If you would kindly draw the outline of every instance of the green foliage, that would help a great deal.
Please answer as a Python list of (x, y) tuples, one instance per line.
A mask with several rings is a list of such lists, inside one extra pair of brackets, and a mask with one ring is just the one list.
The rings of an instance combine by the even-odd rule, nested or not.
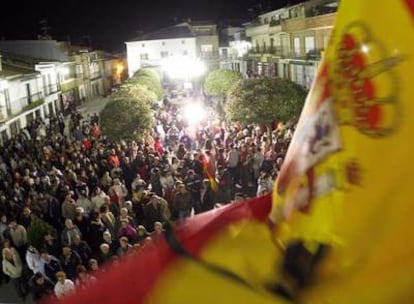
[(128, 82), (121, 86), (117, 92), (111, 95), (111, 99), (116, 100), (120, 99), (131, 98), (139, 100), (150, 104), (151, 103), (157, 99), (157, 98), (156, 94), (152, 91), (151, 91), (145, 86), (143, 86), (139, 84), (135, 84)]
[(115, 141), (123, 139), (130, 140), (140, 140), (142, 137), (144, 132), (150, 129), (152, 125), (152, 112), (149, 103), (142, 99), (137, 99), (130, 95), (123, 96), (120, 94), (115, 94), (107, 104), (100, 114), (102, 123), (102, 133), (107, 136), (110, 141)]
[(143, 87), (145, 87), (149, 90), (155, 93), (157, 101), (161, 100), (163, 96), (163, 89), (158, 75), (157, 72), (151, 69), (145, 68), (146, 69), (141, 69), (136, 72), (133, 77), (129, 78), (126, 84), (135, 85), (139, 85)]
[(307, 93), (304, 88), (286, 79), (274, 78), (261, 78), (259, 79), (246, 79), (236, 84), (229, 92), (226, 107), (226, 117), (232, 121), (239, 121), (247, 123), (255, 123), (269, 125), (276, 121), (287, 122), (299, 116), (303, 106)]
[(209, 73), (205, 80), (204, 85), (205, 90), (207, 94), (214, 96), (225, 96), (229, 91), (236, 83), (242, 79), (242, 75), (235, 71), (224, 69), (217, 69)]
[(55, 238), (56, 236), (56, 229), (45, 221), (34, 215), (32, 215), (31, 221), (29, 226), (27, 230), (27, 238), (29, 243), (39, 250), (40, 250), (44, 241), (44, 235), (47, 233), (51, 233)]
[(160, 82), (160, 77), (158, 73), (153, 69), (149, 68), (142, 68), (136, 72), (133, 76), (134, 77), (148, 77), (153, 78), (159, 82)]
[(25, 107), (25, 110), (28, 110), (33, 109), (43, 104), (44, 103), (44, 99), (39, 99), (39, 100), (32, 102)]

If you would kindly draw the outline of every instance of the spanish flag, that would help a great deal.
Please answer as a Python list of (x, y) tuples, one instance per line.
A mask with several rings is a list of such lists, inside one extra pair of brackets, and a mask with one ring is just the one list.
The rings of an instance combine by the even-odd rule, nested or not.
[(414, 0), (349, 0), (341, 2), (334, 31), (303, 111), (272, 196), (264, 196), (245, 202), (231, 204), (178, 223), (166, 230), (165, 235), (120, 262), (118, 266), (108, 268), (95, 284), (67, 298), (66, 303), (275, 303), (365, 304), (414, 303), (414, 244), (411, 233), (414, 229), (413, 177), (414, 163), (411, 158), (414, 154), (414, 86), (412, 82), (414, 67)]
[(414, 0), (389, 1), (359, 0), (341, 1), (335, 28), (316, 79), (307, 100), (274, 191), (271, 216), (276, 244), (280, 247), (284, 262), (280, 276), (280, 287), (298, 303), (414, 303), (414, 242), (411, 234), (414, 229), (414, 205), (412, 201), (414, 181), (414, 140), (414, 87), (412, 82), (414, 67)]

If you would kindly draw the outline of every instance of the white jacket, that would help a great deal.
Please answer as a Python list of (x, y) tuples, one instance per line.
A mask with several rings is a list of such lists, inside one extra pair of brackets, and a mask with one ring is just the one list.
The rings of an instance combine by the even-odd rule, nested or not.
[(7, 259), (3, 257), (2, 266), (3, 272), (11, 278), (20, 278), (22, 274), (22, 263), (18, 255), (19, 254), (13, 254), (13, 260), (14, 264)]

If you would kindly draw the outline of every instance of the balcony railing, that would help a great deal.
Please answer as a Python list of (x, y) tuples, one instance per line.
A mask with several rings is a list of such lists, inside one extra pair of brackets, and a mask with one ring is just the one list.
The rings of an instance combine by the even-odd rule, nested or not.
[(312, 17), (329, 14), (337, 12), (337, 7), (335, 6), (326, 6), (320, 5), (322, 6), (317, 6), (305, 11), (305, 17)]
[(301, 52), (290, 52), (286, 54), (285, 58), (291, 59), (310, 60), (318, 60), (320, 59), (322, 55), (323, 49), (312, 49), (305, 53)]
[(274, 27), (272, 26), (277, 26), (281, 25), (281, 20), (279, 19), (272, 19), (269, 24), (269, 26)]
[(27, 101), (28, 105), (29, 104), (36, 101), (41, 99), (43, 98), (43, 94), (42, 92), (38, 92), (38, 93), (33, 94), (29, 96), (25, 97)]
[(96, 72), (91, 72), (90, 75), (90, 79), (96, 79), (101, 77), (102, 76), (100, 71), (94, 71)]
[(45, 96), (47, 96), (55, 93), (59, 91), (59, 89), (60, 89), (58, 84), (51, 84), (49, 85), (45, 85), (43, 88), (43, 89)]

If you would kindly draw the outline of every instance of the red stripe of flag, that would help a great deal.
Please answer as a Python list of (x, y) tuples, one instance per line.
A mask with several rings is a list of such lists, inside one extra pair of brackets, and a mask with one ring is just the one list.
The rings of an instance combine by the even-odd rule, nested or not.
[[(143, 249), (139, 252), (124, 259), (118, 266), (109, 268), (95, 283), (86, 290), (80, 290), (75, 294), (65, 299), (62, 303), (114, 303), (118, 304), (143, 303), (154, 288), (168, 266), (171, 266), (178, 256), (174, 253), (164, 239), (158, 239), (149, 247)], [(249, 219), (266, 222), (271, 208), (271, 194), (240, 203), (231, 204), (219, 209), (204, 213), (180, 223), (177, 229), (177, 237), (188, 251), (197, 256), (212, 237), (216, 235), (230, 224), (245, 219)]]
[(409, 9), (411, 13), (412, 17), (414, 17), (414, 0), (404, 0)]

